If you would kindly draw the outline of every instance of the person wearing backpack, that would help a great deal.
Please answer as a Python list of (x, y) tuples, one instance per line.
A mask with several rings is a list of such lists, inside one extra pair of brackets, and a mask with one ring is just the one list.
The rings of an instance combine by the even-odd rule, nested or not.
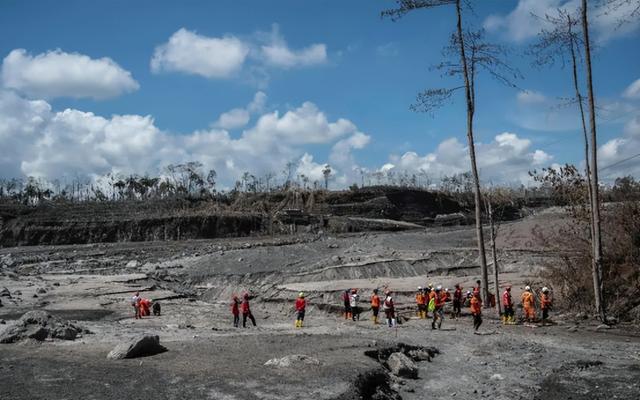
[(394, 327), (396, 324), (395, 311), (394, 302), (392, 297), (392, 293), (389, 289), (385, 292), (386, 296), (383, 305), (383, 309), (385, 313), (387, 321), (389, 327)]
[(302, 328), (305, 315), (305, 311), (307, 303), (303, 292), (300, 292), (297, 299), (296, 298), (295, 307), (297, 315), (295, 325), (296, 328)]

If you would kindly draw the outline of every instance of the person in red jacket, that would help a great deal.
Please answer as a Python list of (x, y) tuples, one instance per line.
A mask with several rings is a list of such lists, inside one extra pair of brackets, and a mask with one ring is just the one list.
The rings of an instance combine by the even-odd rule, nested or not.
[(254, 317), (251, 312), (249, 302), (249, 294), (245, 293), (243, 297), (243, 301), (241, 305), (242, 312), (243, 316), (243, 328), (246, 328), (246, 323), (248, 317), (251, 321), (254, 327), (256, 326), (256, 322)]
[(295, 307), (297, 314), (295, 325), (296, 328), (302, 328), (305, 315), (306, 304), (307, 304), (304, 293), (300, 292), (297, 299), (296, 298)]
[(482, 323), (481, 312), (481, 306), (482, 304), (480, 300), (480, 294), (471, 296), (470, 304), (470, 308), (473, 319), (473, 323), (474, 329), (477, 333), (479, 327)]
[(453, 307), (452, 318), (459, 318), (461, 314), (461, 308), (463, 301), (463, 297), (461, 285), (457, 284), (455, 286), (455, 290), (453, 296)]
[(145, 298), (141, 298), (139, 302), (140, 315), (141, 317), (150, 315), (151, 300)]
[(352, 315), (352, 312), (350, 304), (350, 299), (351, 301), (350, 295), (351, 289), (346, 289), (342, 294), (342, 298), (344, 306), (344, 313), (345, 319), (351, 319)]
[(511, 286), (507, 286), (504, 291), (502, 297), (502, 302), (504, 307), (503, 324), (511, 324), (515, 323), (514, 313), (513, 302), (511, 294)]
[(233, 326), (237, 328), (239, 327), (239, 319), (240, 301), (237, 295), (233, 295), (231, 306), (231, 310), (233, 317)]

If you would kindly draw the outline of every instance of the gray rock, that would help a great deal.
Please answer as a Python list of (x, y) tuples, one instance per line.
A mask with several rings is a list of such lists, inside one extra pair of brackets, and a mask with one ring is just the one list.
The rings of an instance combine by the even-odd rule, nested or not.
[(80, 330), (75, 327), (70, 325), (62, 326), (56, 328), (51, 331), (51, 337), (64, 340), (74, 340), (77, 336)]
[(43, 326), (47, 326), (47, 325), (53, 317), (45, 311), (38, 310), (30, 311), (22, 315), (22, 317), (18, 320), (20, 324), (25, 325), (30, 325), (35, 324)]
[(49, 329), (39, 325), (32, 325), (24, 326), (19, 324), (15, 324), (6, 327), (0, 334), (0, 343), (14, 343), (26, 339), (34, 339), (40, 341), (45, 340), (49, 334)]
[(43, 294), (47, 293), (46, 289), (42, 288), (38, 288), (36, 291), (37, 294)]
[(415, 363), (408, 357), (402, 353), (397, 352), (390, 355), (386, 363), (389, 369), (392, 374), (400, 377), (404, 377), (413, 379), (417, 379), (418, 375), (418, 369)]
[(417, 362), (422, 361), (428, 361), (432, 360), (430, 355), (427, 351), (423, 350), (411, 350), (407, 352), (407, 354), (412, 360)]
[(132, 358), (150, 356), (167, 351), (167, 349), (160, 344), (159, 336), (147, 334), (145, 335), (139, 336), (127, 342), (119, 344), (107, 355), (107, 359), (117, 359)]
[(23, 293), (19, 290), (15, 290), (17, 291), (14, 291), (13, 295), (17, 296), (21, 296), (22, 294)]
[(600, 331), (601, 330), (606, 330), (611, 329), (611, 326), (604, 324), (602, 324), (598, 326), (597, 325), (596, 330)]
[(11, 297), (11, 294), (9, 290), (5, 287), (0, 290), (0, 297)]
[(276, 358), (268, 360), (264, 365), (267, 366), (272, 366), (280, 368), (297, 367), (308, 365), (318, 365), (321, 363), (317, 359), (306, 355), (300, 354), (294, 354), (296, 355), (291, 355), (280, 358)]

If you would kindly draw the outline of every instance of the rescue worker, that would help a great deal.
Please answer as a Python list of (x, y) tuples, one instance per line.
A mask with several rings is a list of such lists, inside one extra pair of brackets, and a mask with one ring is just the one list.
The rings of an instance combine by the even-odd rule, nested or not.
[(432, 330), (436, 329), (436, 321), (438, 329), (442, 328), (441, 327), (444, 313), (444, 307), (446, 299), (446, 294), (442, 292), (441, 286), (437, 286), (435, 290), (435, 294), (433, 298), (434, 305), (432, 323)]
[(304, 293), (300, 292), (297, 299), (296, 298), (295, 307), (297, 314), (295, 325), (296, 328), (302, 328), (305, 315), (306, 304), (307, 304)]
[(545, 326), (548, 319), (548, 314), (552, 306), (552, 304), (551, 299), (549, 294), (549, 290), (546, 286), (542, 288), (542, 293), (540, 303), (542, 311), (542, 325)]
[(342, 294), (342, 298), (344, 306), (344, 311), (345, 319), (347, 319), (351, 318), (350, 296), (351, 289), (346, 289)]
[(140, 309), (139, 305), (140, 299), (139, 292), (135, 292), (135, 293), (132, 297), (130, 302), (134, 309), (134, 315), (135, 319), (140, 319)]
[(354, 321), (358, 320), (359, 322), (360, 314), (360, 308), (358, 305), (359, 300), (359, 296), (356, 288), (353, 288), (351, 292), (350, 301), (350, 305), (352, 316), (352, 320)]
[(430, 286), (428, 286), (424, 288), (424, 295), (426, 307), (425, 318), (429, 318), (429, 310), (430, 312), (428, 305), (430, 301), (433, 297), (432, 292), (434, 292)]
[(481, 309), (481, 305), (480, 294), (476, 295), (473, 295), (470, 300), (470, 310), (473, 317), (473, 321), (474, 331), (477, 332), (479, 327), (482, 323), (481, 313), (482, 313)]
[(378, 295), (378, 289), (374, 289), (371, 298), (371, 307), (373, 315), (373, 320), (374, 324), (378, 324), (378, 317), (380, 305), (380, 298)]
[(534, 296), (531, 290), (530, 286), (526, 286), (521, 298), (523, 309), (525, 320), (528, 322), (535, 322), (535, 301)]
[(502, 296), (502, 301), (504, 308), (504, 313), (502, 319), (503, 324), (511, 324), (515, 323), (513, 304), (511, 293), (511, 286), (506, 286), (505, 290)]
[(240, 327), (239, 326), (240, 303), (240, 301), (237, 295), (233, 295), (231, 306), (231, 310), (233, 317), (233, 326), (236, 328)]
[(459, 318), (461, 314), (461, 308), (463, 300), (462, 297), (462, 289), (460, 285), (459, 284), (455, 284), (455, 290), (453, 296), (453, 307), (452, 318)]
[(445, 302), (450, 302), (451, 300), (451, 295), (448, 288), (445, 288), (444, 290)]
[(420, 286), (419, 285), (415, 298), (416, 298), (417, 310), (417, 314), (420, 319), (422, 319), (426, 318), (426, 299), (423, 290), (424, 289)]
[(481, 285), (481, 281), (479, 280), (476, 281), (476, 285), (473, 289), (473, 296), (475, 296), (477, 295), (481, 302), (481, 305), (482, 307), (482, 301), (481, 301), (482, 297)]
[(154, 316), (160, 316), (161, 314), (161, 307), (160, 303), (156, 301), (157, 302), (153, 302), (152, 307), (152, 311)]
[(389, 327), (394, 327), (396, 324), (395, 313), (395, 309), (391, 291), (387, 290), (385, 293), (385, 299), (383, 303), (383, 309), (385, 313), (387, 321)]
[(150, 316), (150, 314), (151, 300), (145, 298), (141, 298), (139, 301), (139, 311), (140, 317), (146, 316)]
[(249, 295), (250, 294), (246, 293), (243, 296), (243, 300), (241, 306), (242, 313), (243, 317), (243, 328), (246, 328), (246, 323), (248, 317), (251, 321), (254, 327), (257, 326), (256, 323), (255, 319), (251, 312), (250, 308), (249, 299)]

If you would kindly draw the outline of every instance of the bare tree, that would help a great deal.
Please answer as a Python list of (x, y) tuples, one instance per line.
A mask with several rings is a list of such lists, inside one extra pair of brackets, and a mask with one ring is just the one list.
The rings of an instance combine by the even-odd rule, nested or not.
[(602, 321), (606, 323), (606, 312), (603, 291), (603, 275), (602, 250), (599, 188), (597, 156), (597, 140), (594, 91), (593, 91), (591, 55), (591, 47), (589, 33), (588, 10), (587, 0), (582, 0), (581, 15), (585, 56), (586, 81), (588, 97), (589, 117), (589, 121), (591, 136), (591, 186), (593, 229), (593, 260), (592, 269), (595, 297), (595, 303), (596, 309)]
[(332, 170), (329, 164), (326, 164), (323, 169), (322, 171), (324, 179), (325, 186), (325, 190), (328, 190), (328, 185), (332, 172)]
[(456, 30), (449, 45), (444, 51), (450, 55), (455, 54), (458, 61), (444, 61), (438, 68), (446, 71), (448, 75), (457, 76), (462, 76), (463, 86), (451, 88), (442, 88), (430, 89), (418, 95), (418, 103), (411, 108), (418, 111), (431, 111), (445, 103), (459, 89), (464, 89), (467, 115), (467, 135), (472, 176), (474, 181), (474, 192), (476, 231), (481, 267), (483, 292), (483, 298), (485, 306), (489, 304), (488, 281), (488, 274), (482, 222), (482, 198), (480, 190), (480, 180), (477, 165), (473, 128), (475, 111), (475, 77), (478, 68), (484, 68), (492, 75), (500, 80), (509, 81), (506, 76), (498, 71), (505, 68), (510, 73), (515, 72), (505, 64), (500, 56), (504, 54), (504, 50), (499, 46), (487, 44), (482, 41), (482, 33), (470, 33), (463, 26), (462, 0), (396, 0), (397, 8), (383, 11), (382, 16), (388, 16), (394, 21), (412, 11), (423, 9), (429, 9), (442, 6), (455, 6), (456, 16)]

